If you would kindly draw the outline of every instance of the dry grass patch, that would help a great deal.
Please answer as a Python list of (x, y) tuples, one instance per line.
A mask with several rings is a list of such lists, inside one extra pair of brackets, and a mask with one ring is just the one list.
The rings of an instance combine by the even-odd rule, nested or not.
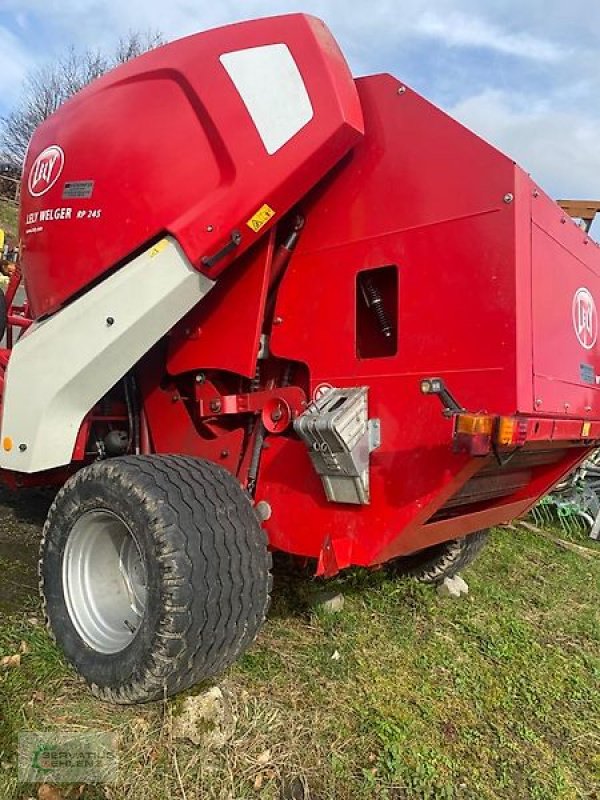
[(501, 530), (466, 576), (472, 593), (460, 601), (440, 599), (433, 591), (410, 582), (392, 582), (382, 573), (355, 572), (332, 583), (346, 595), (345, 609), (338, 615), (323, 615), (311, 609), (312, 582), (279, 571), (272, 614), (255, 647), (218, 682), (231, 701), (236, 724), (232, 737), (221, 749), (211, 750), (175, 740), (172, 725), (183, 699), (132, 708), (117, 708), (96, 702), (63, 663), (44, 633), (17, 614), (0, 626), (0, 657), (25, 640), (30, 648), (19, 669), (0, 675), (1, 698), (7, 713), (0, 732), (6, 794), (9, 799), (30, 797), (36, 787), (19, 787), (14, 777), (14, 740), (19, 727), (99, 729), (117, 732), (121, 765), (116, 786), (86, 788), (82, 799), (129, 800), (226, 800), (299, 798), (317, 800), (402, 800), (406, 798), (533, 798), (537, 800), (597, 799), (600, 791), (600, 620), (598, 600), (600, 561), (566, 551), (532, 532)]

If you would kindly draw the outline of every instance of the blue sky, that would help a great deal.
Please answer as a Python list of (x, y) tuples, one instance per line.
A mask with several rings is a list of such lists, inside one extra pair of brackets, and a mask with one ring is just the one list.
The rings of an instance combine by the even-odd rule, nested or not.
[(69, 45), (108, 48), (119, 36), (132, 29), (157, 28), (169, 39), (235, 20), (303, 10), (323, 17), (338, 39), (355, 74), (390, 71), (518, 160), (552, 195), (600, 199), (600, 3), (587, 4), (585, 8), (559, 0), (387, 0), (354, 3), (350, 0), (303, 0), (301, 5), (280, 0), (214, 0), (210, 3), (185, 0), (13, 0), (0, 0), (0, 116), (17, 100), (20, 83), (28, 70), (63, 52)]

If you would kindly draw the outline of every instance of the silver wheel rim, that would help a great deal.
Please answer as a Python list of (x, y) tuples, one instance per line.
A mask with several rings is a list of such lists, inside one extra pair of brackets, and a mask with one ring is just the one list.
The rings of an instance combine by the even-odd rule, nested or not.
[(67, 541), (63, 563), (63, 586), (66, 605), (72, 622), (78, 634), (88, 646), (101, 653), (108, 654), (118, 653), (127, 647), (136, 635), (144, 616), (147, 596), (145, 567), (139, 548), (130, 529), (120, 517), (106, 509), (83, 513), (72, 528)]

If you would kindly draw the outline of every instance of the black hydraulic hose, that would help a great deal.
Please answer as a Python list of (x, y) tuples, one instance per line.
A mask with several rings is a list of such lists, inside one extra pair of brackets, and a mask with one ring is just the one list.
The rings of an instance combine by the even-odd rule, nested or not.
[(253, 495), (255, 490), (257, 477), (261, 456), (266, 434), (266, 430), (261, 419), (256, 422), (257, 427), (256, 434), (253, 446), (253, 450), (248, 473), (248, 482), (247, 486), (249, 494)]
[(127, 409), (129, 428), (129, 432), (127, 450), (129, 452), (133, 446), (133, 451), (137, 456), (140, 452), (140, 423), (139, 402), (135, 380), (132, 375), (126, 375), (123, 380), (124, 388), (124, 392)]

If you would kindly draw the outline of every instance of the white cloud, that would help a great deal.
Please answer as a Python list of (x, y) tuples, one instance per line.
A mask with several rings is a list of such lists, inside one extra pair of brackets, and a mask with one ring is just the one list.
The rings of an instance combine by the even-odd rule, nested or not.
[(15, 21), (18, 28), (22, 30), (26, 30), (28, 26), (28, 22), (27, 15), (23, 13), (17, 13), (15, 17)]
[(504, 91), (488, 90), (457, 103), (449, 112), (457, 119), (516, 160), (547, 191), (555, 197), (596, 198), (600, 193), (600, 118), (561, 110), (560, 103), (550, 99), (538, 100), (524, 96), (516, 97)]
[(17, 97), (25, 74), (34, 62), (34, 57), (27, 53), (19, 39), (11, 32), (0, 25), (0, 95), (5, 103), (10, 103)]
[[(368, 3), (353, 3), (346, 0), (302, 0), (301, 9), (324, 19), (338, 39), (356, 75), (387, 69), (424, 90), (429, 98), (436, 101), (515, 158), (553, 193), (594, 196), (600, 194), (600, 114), (596, 100), (600, 89), (598, 63), (600, 52), (600, 3), (592, 4), (584, 14), (574, 14), (567, 4), (542, 0), (421, 0), (372, 0)], [(0, 102), (9, 107), (27, 65), (60, 54), (69, 44), (110, 48), (116, 39), (131, 29), (156, 28), (170, 39), (237, 20), (298, 11), (298, 0), (221, 0), (209, 3), (198, 0), (169, 0), (167, 14), (162, 0), (0, 0), (4, 15), (12, 14), (14, 36), (0, 28)]]
[[(451, 47), (478, 48), (552, 64), (561, 59), (568, 51), (540, 33), (534, 35), (518, 0), (503, 0), (506, 10), (499, 21), (492, 5), (472, 9), (473, 0), (404, 0), (399, 7), (397, 0), (373, 0), (369, 3), (351, 3), (344, 0), (303, 0), (300, 10), (322, 17), (350, 51), (350, 57), (359, 59), (361, 67), (375, 60), (377, 51), (382, 48), (401, 48), (419, 38), (433, 38)], [(167, 15), (163, 0), (59, 0), (0, 0), (0, 4), (15, 15), (31, 14), (72, 43), (105, 45), (129, 29), (157, 28), (170, 38), (179, 36), (242, 19), (300, 11), (296, 0), (225, 0), (213, 3), (203, 3), (198, 0), (171, 0)], [(520, 22), (506, 27), (503, 21), (520, 17)]]
[(561, 60), (566, 54), (564, 49), (551, 42), (523, 31), (511, 32), (502, 29), (475, 16), (456, 12), (445, 14), (428, 11), (415, 20), (414, 29), (416, 33), (437, 39), (451, 46), (481, 48), (486, 48), (508, 55), (546, 62), (555, 62)]

